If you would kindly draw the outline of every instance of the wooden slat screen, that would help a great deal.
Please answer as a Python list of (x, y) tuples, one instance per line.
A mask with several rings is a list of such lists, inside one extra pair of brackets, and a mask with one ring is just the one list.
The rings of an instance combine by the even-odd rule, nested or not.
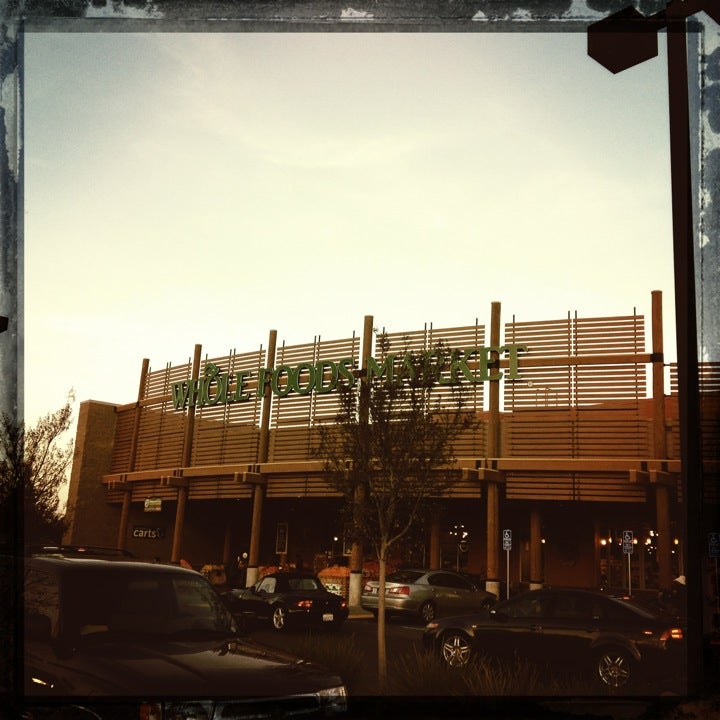
[(304, 473), (288, 473), (281, 475), (268, 475), (267, 498), (280, 497), (340, 497), (340, 494), (330, 488), (325, 480), (320, 474)]
[(645, 486), (629, 484), (626, 475), (615, 473), (549, 473), (537, 472), (532, 474), (508, 473), (506, 487), (506, 498), (516, 500), (588, 501), (643, 502), (647, 499)]
[(236, 482), (231, 478), (227, 476), (220, 476), (218, 477), (196, 478), (190, 483), (188, 493), (188, 499), (195, 500), (232, 499), (234, 498), (245, 499), (252, 497), (252, 486)]
[(236, 389), (234, 376), (236, 372), (249, 371), (253, 374), (248, 380), (245, 387), (251, 399), (246, 402), (222, 403), (215, 405), (204, 405), (196, 408), (192, 456), (192, 465), (246, 462), (256, 462), (259, 440), (259, 428), (262, 404), (262, 398), (257, 391), (259, 370), (264, 366), (265, 359), (264, 352), (260, 349), (250, 353), (238, 354), (233, 351), (227, 356), (205, 360), (201, 365), (200, 372), (202, 377), (208, 364), (212, 363), (233, 378), (229, 388), (229, 393), (234, 393)]
[(126, 472), (131, 466), (132, 437), (134, 428), (135, 408), (129, 408), (118, 411), (110, 473)]
[[(521, 359), (521, 380), (503, 383), (503, 405), (505, 410), (521, 410), (527, 408), (562, 406), (570, 406), (573, 396), (573, 379), (572, 370), (569, 366), (523, 367)], [(519, 322), (514, 319), (505, 325), (504, 334), (506, 344), (525, 344), (528, 348), (528, 353), (522, 357), (537, 358), (567, 357), (573, 354), (573, 324), (569, 316), (564, 320)]]
[(638, 417), (637, 409), (631, 406), (627, 408), (588, 410), (551, 409), (534, 411), (522, 410), (506, 416), (503, 421), (503, 445), (501, 454), (506, 457), (651, 457), (651, 426), (648, 421)]
[[(335, 392), (322, 393), (312, 392), (305, 395), (291, 393), (284, 397), (272, 396), (271, 431), (269, 450), (269, 460), (278, 461), (314, 459), (314, 450), (318, 441), (317, 425), (334, 420), (340, 410), (340, 395)], [(276, 354), (275, 367), (288, 366), (294, 368), (301, 364), (310, 363), (314, 364), (321, 361), (338, 362), (345, 358), (354, 358), (356, 368), (360, 366), (360, 349), (359, 338), (353, 337), (334, 341), (322, 341), (318, 338), (311, 344), (281, 347)], [(309, 378), (309, 372), (303, 371), (300, 376), (300, 385), (305, 388)]]
[(566, 410), (549, 411), (540, 411), (521, 410), (504, 417), (502, 427), (502, 444), (501, 455), (505, 457), (574, 457), (574, 444), (575, 426), (572, 413)]
[(191, 371), (191, 363), (175, 366), (168, 365), (164, 370), (148, 372), (141, 394), (142, 401), (134, 470), (141, 470), (172, 466), (181, 466), (185, 423), (185, 415), (174, 411), (172, 405), (171, 384), (189, 378)]
[(135, 470), (142, 470), (166, 467), (180, 467), (182, 463), (185, 416), (179, 413), (167, 412), (164, 408), (144, 407), (141, 411), (138, 442), (136, 455)]
[(630, 356), (645, 351), (644, 316), (633, 315), (613, 318), (569, 318), (565, 320), (534, 322), (518, 322), (514, 320), (505, 326), (505, 343), (523, 343), (528, 346), (527, 365), (522, 367), (520, 380), (508, 382), (504, 386), (504, 409), (510, 411), (539, 407), (585, 406), (624, 399), (643, 399), (646, 395), (646, 369), (644, 365), (623, 363), (611, 364), (568, 364), (532, 366), (533, 360), (542, 359), (618, 354)]
[[(485, 327), (477, 323), (473, 326), (446, 328), (434, 328), (431, 324), (422, 330), (401, 332), (385, 332), (389, 345), (388, 353), (401, 355), (406, 352), (420, 352), (434, 350), (441, 342), (447, 349), (460, 350), (483, 347), (485, 342)], [(463, 408), (473, 412), (481, 412), (483, 407), (486, 382), (478, 382), (471, 385), (463, 382)], [(438, 385), (433, 390), (433, 395), (440, 408), (453, 409), (457, 406), (456, 396), (449, 386)], [(469, 361), (467, 366), (473, 371), (473, 362)]]

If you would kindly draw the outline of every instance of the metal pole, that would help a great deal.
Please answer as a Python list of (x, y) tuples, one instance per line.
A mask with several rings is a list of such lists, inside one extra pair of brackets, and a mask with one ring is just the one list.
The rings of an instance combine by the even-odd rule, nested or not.
[(508, 549), (506, 552), (506, 598), (510, 598), (510, 552)]

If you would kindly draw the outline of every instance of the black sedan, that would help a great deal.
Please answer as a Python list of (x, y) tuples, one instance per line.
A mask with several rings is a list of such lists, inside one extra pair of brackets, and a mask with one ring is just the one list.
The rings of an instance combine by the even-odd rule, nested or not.
[(642, 677), (653, 682), (671, 678), (682, 682), (685, 652), (684, 629), (674, 620), (631, 598), (610, 595), (592, 590), (565, 588), (545, 588), (527, 592), (499, 602), (491, 608), (475, 614), (442, 619), (428, 623), (423, 634), (424, 648), (438, 654), (449, 667), (464, 667), (475, 657), (485, 654), (497, 657), (519, 657), (560, 670), (579, 670), (599, 689), (614, 692), (635, 689)]
[(313, 573), (301, 571), (279, 571), (265, 576), (249, 588), (231, 590), (223, 596), (233, 614), (237, 616), (251, 614), (261, 621), (269, 621), (275, 630), (284, 630), (288, 625), (309, 624), (324, 625), (337, 628), (348, 618), (348, 604), (342, 596), (328, 591), (317, 576)]

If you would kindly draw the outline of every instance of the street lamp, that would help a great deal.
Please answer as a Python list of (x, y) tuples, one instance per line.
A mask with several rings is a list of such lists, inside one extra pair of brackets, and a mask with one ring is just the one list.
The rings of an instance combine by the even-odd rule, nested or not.
[[(687, 18), (703, 10), (715, 23), (720, 23), (720, 7), (715, 0), (670, 0), (663, 11), (645, 17), (633, 7), (625, 8), (588, 27), (588, 55), (615, 74), (657, 56), (657, 32), (666, 29), (667, 39), (674, 265), (681, 459), (681, 482), (687, 517), (702, 518), (702, 499), (701, 484), (689, 492), (690, 481), (702, 483), (700, 452), (697, 333), (693, 233), (687, 45)], [(700, 591), (700, 523), (694, 523), (692, 535), (687, 535), (687, 559), (696, 580), (689, 588), (688, 601), (694, 611), (689, 612), (689, 657), (699, 660), (689, 664), (699, 668), (702, 657), (701, 635), (702, 599)], [(702, 678), (694, 678), (699, 689)]]

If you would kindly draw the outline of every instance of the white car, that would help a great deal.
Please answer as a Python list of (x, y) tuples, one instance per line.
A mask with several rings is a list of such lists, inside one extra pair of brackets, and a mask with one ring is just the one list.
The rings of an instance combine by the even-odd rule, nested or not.
[[(385, 598), (385, 614), (412, 614), (425, 624), (438, 617), (475, 612), (493, 605), (497, 599), (495, 595), (478, 587), (468, 578), (458, 573), (446, 570), (404, 569), (389, 574), (386, 579)], [(378, 581), (367, 581), (364, 586), (361, 598), (361, 606), (378, 616)]]

